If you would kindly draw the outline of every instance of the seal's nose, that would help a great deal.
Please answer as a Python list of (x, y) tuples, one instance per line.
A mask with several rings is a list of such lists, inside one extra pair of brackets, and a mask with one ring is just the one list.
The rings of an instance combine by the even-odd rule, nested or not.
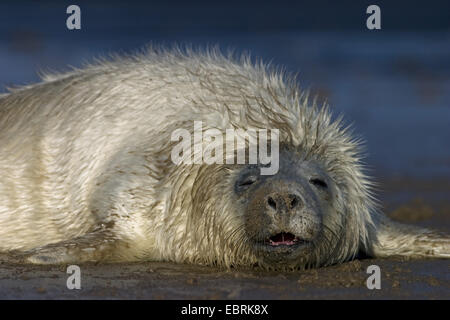
[(303, 202), (300, 196), (296, 194), (290, 193), (285, 194), (281, 193), (273, 193), (268, 195), (266, 199), (266, 206), (268, 210), (274, 211), (278, 213), (285, 211), (289, 213), (294, 210), (303, 206)]

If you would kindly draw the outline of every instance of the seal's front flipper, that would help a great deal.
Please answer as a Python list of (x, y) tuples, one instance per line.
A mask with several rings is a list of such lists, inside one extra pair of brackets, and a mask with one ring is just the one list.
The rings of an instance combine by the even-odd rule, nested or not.
[(378, 257), (399, 256), (403, 256), (421, 258), (450, 258), (450, 236), (426, 229), (420, 228), (415, 226), (405, 225), (391, 220), (381, 215), (375, 225), (375, 229), (373, 232), (372, 239), (368, 253), (372, 256)]
[(21, 254), (24, 262), (36, 264), (55, 264), (76, 263), (106, 261), (112, 261), (114, 257), (114, 252), (120, 241), (116, 240), (109, 230), (101, 230), (103, 231), (94, 232), (69, 240), (32, 249)]

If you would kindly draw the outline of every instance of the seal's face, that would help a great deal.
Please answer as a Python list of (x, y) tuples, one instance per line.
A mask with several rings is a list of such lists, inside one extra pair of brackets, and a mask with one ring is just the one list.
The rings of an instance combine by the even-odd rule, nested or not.
[(280, 169), (275, 175), (269, 176), (260, 175), (260, 168), (255, 165), (249, 165), (242, 169), (236, 179), (234, 188), (242, 209), (244, 210), (245, 230), (249, 244), (255, 254), (262, 263), (268, 265), (282, 265), (286, 267), (310, 263), (315, 255), (315, 251), (320, 250), (317, 244), (322, 243), (323, 231), (327, 221), (334, 212), (332, 204), (334, 184), (328, 175), (313, 161), (300, 160), (298, 156), (291, 152), (285, 150), (280, 153)]

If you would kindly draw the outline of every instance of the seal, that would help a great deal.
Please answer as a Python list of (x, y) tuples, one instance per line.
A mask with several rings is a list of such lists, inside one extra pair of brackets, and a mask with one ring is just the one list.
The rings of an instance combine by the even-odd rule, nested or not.
[[(391, 221), (381, 213), (374, 197), (373, 184), (361, 163), (361, 143), (352, 137), (340, 118), (333, 120), (327, 105), (319, 106), (299, 87), (295, 78), (261, 62), (253, 63), (249, 57), (236, 58), (223, 55), (216, 50), (201, 52), (177, 49), (167, 50), (150, 49), (142, 54), (116, 58), (61, 74), (43, 76), (42, 82), (13, 90), (0, 96), (0, 251), (20, 256), (23, 262), (41, 264), (80, 263), (88, 261), (168, 261), (222, 266), (226, 267), (255, 265), (277, 269), (298, 269), (325, 266), (353, 259), (360, 253), (375, 257), (400, 256), (449, 258), (450, 254), (449, 235)], [(175, 130), (182, 129), (194, 134), (194, 121), (202, 121), (202, 133), (213, 129), (220, 132), (228, 130), (275, 129), (279, 131), (277, 155), (277, 172), (270, 175), (260, 174), (267, 163), (231, 163), (227, 161), (212, 163), (174, 163), (171, 155), (178, 142), (171, 139)], [(250, 143), (245, 143), (244, 151), (250, 152)]]

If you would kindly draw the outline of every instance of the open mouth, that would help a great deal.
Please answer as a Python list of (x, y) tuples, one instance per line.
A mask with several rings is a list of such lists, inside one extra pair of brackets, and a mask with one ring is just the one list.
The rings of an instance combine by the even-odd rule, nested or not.
[(287, 232), (282, 232), (274, 235), (265, 240), (265, 244), (268, 245), (276, 247), (277, 246), (292, 246), (301, 244), (305, 244), (308, 242), (307, 241), (300, 238), (291, 233)]

